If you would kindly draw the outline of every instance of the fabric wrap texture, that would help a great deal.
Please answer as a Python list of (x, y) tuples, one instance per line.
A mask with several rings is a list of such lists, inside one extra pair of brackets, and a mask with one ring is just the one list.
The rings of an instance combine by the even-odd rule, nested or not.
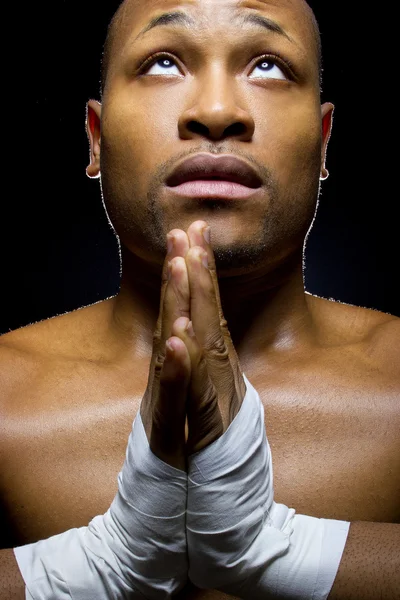
[(350, 522), (296, 515), (295, 510), (274, 502), (272, 457), (265, 430), (263, 406), (256, 390), (244, 374), (246, 394), (239, 412), (225, 433), (208, 447), (189, 457), (187, 532), (190, 580), (200, 588), (214, 588), (248, 600), (283, 599), (326, 600), (334, 582), (348, 535)]
[(14, 549), (14, 553), (26, 586), (26, 600), (122, 600), (143, 599), (156, 600), (168, 598), (184, 587), (187, 581), (188, 566), (185, 529), (187, 493), (187, 474), (165, 463), (152, 453), (147, 438), (139, 411), (134, 422), (128, 443), (125, 462), (118, 476), (118, 491), (109, 509), (104, 515), (96, 516), (87, 527), (73, 529), (41, 541)]

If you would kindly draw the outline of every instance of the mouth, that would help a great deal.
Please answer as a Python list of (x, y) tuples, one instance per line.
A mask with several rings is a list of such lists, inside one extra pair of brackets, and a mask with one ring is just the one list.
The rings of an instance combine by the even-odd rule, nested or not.
[(167, 177), (166, 184), (170, 191), (178, 196), (204, 198), (240, 199), (249, 197), (262, 187), (262, 181), (252, 166), (232, 155), (222, 155), (218, 156), (202, 153), (194, 156), (177, 165), (171, 174)]

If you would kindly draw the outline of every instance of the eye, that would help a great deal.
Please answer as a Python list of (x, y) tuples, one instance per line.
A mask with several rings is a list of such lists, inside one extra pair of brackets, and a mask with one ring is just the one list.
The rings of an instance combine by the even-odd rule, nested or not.
[[(181, 74), (175, 63), (174, 59), (168, 55), (159, 54), (159, 55), (151, 57), (141, 69), (142, 74), (146, 73), (146, 75), (158, 75), (173, 74), (171, 75)], [(175, 73), (173, 69), (176, 69)]]
[(255, 78), (287, 80), (288, 78), (283, 71), (278, 65), (276, 60), (270, 57), (265, 57), (259, 60), (252, 72), (256, 72)]

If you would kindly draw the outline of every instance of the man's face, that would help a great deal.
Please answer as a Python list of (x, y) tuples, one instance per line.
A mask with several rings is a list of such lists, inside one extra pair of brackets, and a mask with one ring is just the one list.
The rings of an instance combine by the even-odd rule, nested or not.
[[(125, 3), (122, 27), (115, 45), (102, 106), (100, 160), (102, 189), (107, 210), (123, 245), (147, 261), (161, 265), (165, 254), (165, 233), (176, 227), (186, 230), (193, 221), (201, 218), (211, 224), (212, 241), (220, 277), (262, 267), (268, 270), (300, 248), (313, 216), (318, 193), (322, 142), (317, 54), (307, 5), (301, 0), (132, 0)], [(253, 166), (262, 180), (262, 189), (246, 200), (202, 200), (177, 196), (166, 184), (166, 178), (177, 162), (200, 152), (235, 155)], [(185, 14), (194, 24), (173, 20), (140, 33), (154, 17), (167, 12)], [(249, 15), (265, 17), (264, 25), (243, 21)]]

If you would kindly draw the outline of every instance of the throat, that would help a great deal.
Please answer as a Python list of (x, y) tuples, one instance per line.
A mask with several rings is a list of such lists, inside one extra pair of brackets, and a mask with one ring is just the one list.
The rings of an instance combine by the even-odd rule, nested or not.
[(230, 286), (221, 285), (221, 305), (235, 348), (248, 360), (255, 359), (260, 355), (265, 356), (265, 352), (296, 353), (300, 349), (309, 348), (314, 345), (315, 339), (313, 322), (306, 296), (301, 272), (297, 276), (271, 287), (265, 287), (262, 291), (258, 290), (252, 295), (244, 295), (249, 286), (242, 286), (236, 291)]

